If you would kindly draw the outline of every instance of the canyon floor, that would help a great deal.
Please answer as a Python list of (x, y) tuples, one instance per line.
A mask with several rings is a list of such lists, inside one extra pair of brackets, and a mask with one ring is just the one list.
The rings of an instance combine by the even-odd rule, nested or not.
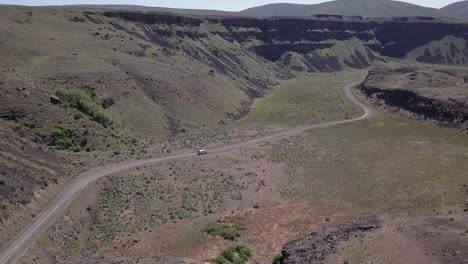
[[(459, 132), (430, 123), (417, 121), (380, 109), (373, 119), (359, 122), (305, 132), (300, 135), (191, 160), (150, 165), (103, 179), (85, 190), (60, 220), (37, 240), (31, 251), (22, 259), (22, 263), (74, 262), (79, 263), (200, 263), (213, 261), (223, 248), (242, 243), (252, 249), (251, 263), (270, 263), (288, 241), (300, 239), (314, 231), (325, 230), (376, 216), (381, 222), (379, 227), (359, 235), (351, 235), (324, 252), (319, 252), (320, 257), (316, 262), (344, 263), (429, 263), (462, 263), (466, 259), (467, 229), (466, 214), (468, 198), (465, 173), (468, 169), (468, 138)], [(233, 127), (233, 131), (249, 127), (254, 131), (262, 127), (268, 132), (304, 123), (318, 123), (331, 120), (351, 118), (359, 115), (359, 111), (346, 101), (342, 93), (342, 86), (362, 78), (366, 72), (352, 71), (333, 74), (305, 75), (283, 83), (264, 97), (255, 101), (251, 111)], [(208, 224), (219, 221), (229, 222), (234, 220), (242, 222), (245, 228), (233, 241), (205, 232)], [(279, 103), (285, 104), (284, 112), (268, 106)], [(365, 95), (356, 90), (357, 96), (365, 102)], [(439, 244), (432, 241), (444, 241)]]

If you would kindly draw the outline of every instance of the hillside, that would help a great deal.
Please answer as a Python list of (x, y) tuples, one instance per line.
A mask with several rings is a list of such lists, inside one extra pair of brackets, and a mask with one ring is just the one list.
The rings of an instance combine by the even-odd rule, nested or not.
[[(0, 247), (4, 244), (38, 213), (43, 206), (73, 177), (91, 168), (124, 160), (164, 156), (176, 152), (191, 152), (198, 148), (220, 145), (303, 124), (351, 118), (358, 113), (343, 96), (342, 86), (359, 80), (371, 65), (389, 63), (432, 63), (461, 66), (468, 65), (467, 37), (468, 25), (429, 17), (369, 18), (334, 15), (318, 15), (305, 18), (263, 18), (228, 16), (208, 16), (59, 7), (43, 8), (0, 6), (0, 13), (0, 146)], [(87, 217), (89, 241), (69, 230), (58, 230), (68, 235), (53, 237), (62, 244), (54, 246), (61, 259), (95, 257), (97, 244), (101, 253), (108, 257), (137, 243), (129, 240), (122, 245), (117, 230), (131, 234), (161, 225), (170, 233), (178, 222), (192, 226), (192, 221), (208, 216), (213, 217), (245, 207), (258, 209), (257, 202), (290, 196), (288, 177), (301, 183), (290, 188), (298, 194), (313, 191), (313, 201), (334, 200), (315, 185), (311, 186), (307, 175), (321, 175), (320, 184), (330, 184), (330, 180), (345, 179), (337, 185), (340, 192), (351, 183), (368, 182), (360, 177), (358, 181), (351, 177), (364, 175), (348, 156), (364, 155), (363, 160), (374, 157), (365, 153), (376, 151), (365, 133), (372, 135), (382, 150), (392, 149), (397, 154), (398, 146), (381, 131), (388, 128), (377, 125), (372, 127), (346, 127), (349, 131), (333, 130), (343, 140), (337, 141), (324, 132), (318, 140), (307, 134), (308, 145), (302, 143), (302, 139), (249, 149), (247, 154), (237, 149), (235, 153), (224, 153), (224, 159), (214, 155), (203, 164), (201, 160), (181, 161), (130, 172), (134, 178), (119, 175), (108, 182), (104, 180), (93, 186), (79, 217), (64, 221), (63, 225), (73, 224), (82, 216)], [(427, 71), (448, 82), (434, 82), (435, 89), (461, 83), (465, 75), (436, 71)], [(457, 141), (465, 141), (450, 133), (450, 147), (436, 146), (448, 157), (455, 155), (447, 150), (466, 151)], [(258, 244), (265, 256), (278, 249), (280, 242), (298, 236), (293, 231), (275, 244)], [(379, 189), (357, 187), (339, 198), (344, 205), (357, 193), (366, 194)], [(355, 167), (355, 175), (346, 179), (327, 170), (338, 166), (342, 173)], [(426, 128), (410, 123), (416, 138), (424, 140)], [(177, 255), (175, 248), (191, 240), (165, 245), (164, 251)], [(162, 240), (146, 233), (146, 237), (158, 251)], [(379, 150), (380, 160), (385, 160), (385, 167), (396, 163)], [(458, 192), (447, 191), (448, 195), (454, 195), (451, 205), (460, 200)], [(409, 164), (400, 179), (406, 179), (414, 166)], [(145, 253), (148, 249), (139, 245), (132, 256)], [(450, 98), (437, 98), (460, 111)], [(377, 174), (383, 171), (379, 163), (368, 170)], [(304, 146), (308, 148), (305, 159), (296, 157)], [(123, 187), (132, 199), (119, 199)], [(357, 145), (342, 138), (355, 134)], [(406, 131), (394, 130), (392, 136), (406, 136)], [(344, 153), (364, 146), (368, 148), (358, 153)], [(315, 152), (314, 144), (322, 144), (323, 152)], [(466, 162), (459, 158), (461, 171), (466, 171)], [(302, 226), (301, 232), (315, 225), (311, 222)], [(386, 193), (383, 201), (393, 201), (390, 193)], [(409, 138), (397, 138), (406, 146)], [(448, 162), (441, 166), (445, 171), (452, 165)], [(367, 198), (374, 202), (378, 192)], [(79, 246), (89, 250), (82, 255)], [(444, 123), (460, 121), (454, 117)], [(431, 159), (424, 159), (420, 162), (431, 164)], [(329, 162), (323, 167), (309, 166)], [(401, 88), (412, 83), (406, 79)], [(407, 195), (414, 200), (412, 188)], [(391, 71), (393, 77), (404, 78), (396, 73)], [(404, 152), (405, 157), (413, 157), (412, 153)], [(102, 233), (92, 233), (94, 226)], [(339, 149), (344, 141), (347, 150)], [(204, 253), (211, 259), (213, 251)], [(387, 206), (386, 202), (372, 210)], [(432, 142), (440, 137), (426, 138)], [(405, 184), (394, 188), (401, 191)], [(453, 132), (437, 131), (442, 135)]]
[(15, 227), (20, 227), (18, 218), (10, 218), (20, 209), (34, 203), (34, 209), (20, 221), (28, 221), (39, 207), (37, 200), (44, 201), (54, 194), (58, 184), (64, 183), (79, 170), (131, 156), (144, 155), (152, 145), (158, 155), (169, 151), (160, 143), (186, 136), (190, 138), (180, 144), (193, 148), (204, 143), (193, 134), (230, 122), (243, 115), (254, 98), (260, 96), (283, 75), (277, 67), (253, 52), (210, 32), (209, 26), (201, 25), (202, 20), (161, 15), (157, 24), (141, 24), (96, 13), (88, 13), (75, 9), (71, 10), (44, 8), (0, 7), (0, 52), (2, 56), (0, 67), (0, 126), (1, 133), (0, 184), (1, 241), (6, 241), (7, 231), (15, 233)]
[(233, 12), (214, 10), (192, 9), (182, 9), (172, 8), (156, 7), (133, 5), (71, 5), (69, 6), (64, 6), (67, 8), (82, 8), (97, 9), (114, 10), (127, 11), (150, 12), (163, 12), (179, 14), (184, 15), (212, 16), (218, 16), (235, 15), (237, 12)]
[(400, 1), (388, 0), (336, 0), (334, 1), (327, 1), (317, 4), (293, 4), (287, 3), (269, 4), (251, 8), (237, 12), (233, 11), (228, 11), (197, 9), (188, 9), (157, 7), (134, 5), (76, 5), (56, 6), (53, 8), (101, 10), (131, 11), (142, 12), (153, 12), (170, 13), (182, 15), (205, 16), (233, 16), (256, 17), (307, 17), (324, 14), (333, 15), (373, 17), (409, 17), (413, 16), (426, 17), (468, 18), (468, 8), (467, 1), (456, 2), (440, 9), (426, 7)]
[(468, 16), (468, 1), (461, 1), (445, 6), (447, 7), (442, 8), (441, 11), (448, 16), (464, 18), (467, 18)]
[[(286, 18), (270, 19), (231, 17), (208, 18), (122, 11), (93, 12), (76, 9), (49, 8), (1, 7), (1, 39), (0, 88), (3, 95), (0, 99), (1, 128), (5, 135), (11, 134), (11, 144), (16, 145), (3, 156), (4, 192), (9, 205), (2, 205), (4, 218), (19, 204), (28, 204), (39, 186), (43, 189), (53, 182), (58, 183), (67, 178), (55, 176), (60, 168), (72, 164), (86, 164), (90, 166), (107, 162), (105, 157), (138, 154), (137, 149), (172, 141), (179, 142), (171, 148), (195, 148), (214, 141), (214, 128), (224, 126), (245, 115), (254, 99), (262, 96), (280, 80), (299, 72), (331, 72), (349, 69), (365, 69), (375, 62), (386, 62), (388, 58), (411, 59), (421, 62), (466, 65), (468, 61), (465, 38), (468, 25), (448, 23), (435, 19), (423, 18), (373, 19), (324, 15), (303, 19)], [(30, 158), (12, 163), (10, 156), (19, 156), (18, 146), (26, 145), (37, 151), (46, 151), (54, 162), (42, 169), (31, 164), (39, 162)], [(35, 173), (46, 172), (33, 181), (28, 180), (31, 174), (18, 172), (16, 179), (5, 176), (23, 163), (27, 163)], [(24, 181), (32, 182), (30, 187), (18, 190), (14, 186)], [(93, 159), (100, 152), (108, 153), (101, 159)], [(171, 150), (161, 146), (157, 151), (161, 153)], [(442, 51), (444, 55), (443, 60), (436, 55)], [(57, 153), (65, 158), (57, 161)]]
[(305, 17), (320, 14), (327, 14), (351, 16), (376, 17), (390, 17), (413, 16), (425, 16), (436, 17), (440, 16), (439, 10), (433, 8), (429, 8), (407, 3), (398, 1), (382, 0), (337, 0), (323, 3), (309, 5), (293, 4), (272, 4), (248, 9), (241, 12), (242, 15), (260, 16), (264, 17), (269, 16), (296, 16)]
[(462, 1), (451, 4), (439, 9), (426, 7), (408, 3), (403, 1), (385, 0), (337, 0), (333, 1), (327, 1), (317, 4), (291, 4), (287, 3), (271, 4), (255, 7), (240, 11), (229, 11), (198, 9), (187, 9), (159, 7), (135, 5), (108, 5), (100, 4), (53, 6), (53, 8), (62, 9), (76, 9), (105, 10), (170, 13), (182, 15), (205, 16), (229, 16), (262, 17), (306, 17), (323, 14), (334, 15), (371, 17), (407, 17), (411, 16), (428, 17), (435, 17), (468, 18), (468, 1)]

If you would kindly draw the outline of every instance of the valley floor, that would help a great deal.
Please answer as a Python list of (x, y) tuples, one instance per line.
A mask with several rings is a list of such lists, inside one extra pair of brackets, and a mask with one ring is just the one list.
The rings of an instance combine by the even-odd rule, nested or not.
[[(466, 213), (468, 209), (468, 137), (455, 131), (439, 127), (433, 124), (412, 121), (379, 109), (374, 119), (332, 127), (316, 129), (283, 139), (243, 147), (227, 152), (194, 159), (145, 166), (104, 178), (86, 188), (62, 218), (37, 239), (36, 243), (20, 263), (179, 263), (200, 263), (213, 261), (224, 248), (239, 244), (247, 245), (252, 251), (251, 263), (271, 263), (286, 242), (306, 236), (312, 232), (375, 216), (382, 221), (381, 227), (359, 238), (344, 241), (322, 256), (326, 262), (337, 263), (429, 263), (461, 263), (466, 260), (468, 244)], [(227, 137), (219, 141), (235, 141), (297, 125), (349, 119), (360, 115), (360, 111), (347, 101), (342, 90), (345, 85), (362, 79), (366, 72), (344, 72), (331, 74), (306, 75), (285, 82), (264, 97), (255, 101), (250, 112), (233, 126), (225, 128)], [(214, 223), (231, 223), (236, 221), (243, 222), (238, 235), (231, 240), (207, 233), (207, 226)], [(434, 241), (445, 241), (438, 249)], [(357, 96), (364, 101), (364, 96), (356, 91)]]

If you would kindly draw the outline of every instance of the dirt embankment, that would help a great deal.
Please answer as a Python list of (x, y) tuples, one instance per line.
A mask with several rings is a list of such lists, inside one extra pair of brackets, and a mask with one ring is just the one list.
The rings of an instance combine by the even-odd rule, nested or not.
[(435, 121), (443, 125), (463, 130), (468, 129), (468, 75), (461, 70), (449, 69), (427, 68), (416, 68), (407, 67), (394, 69), (380, 68), (372, 70), (360, 88), (373, 104), (386, 107), (404, 114), (412, 116), (422, 120), (430, 120)]

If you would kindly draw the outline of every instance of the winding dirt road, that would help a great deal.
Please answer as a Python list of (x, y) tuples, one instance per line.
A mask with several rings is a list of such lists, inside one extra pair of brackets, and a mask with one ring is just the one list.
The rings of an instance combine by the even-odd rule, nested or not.
[[(100, 178), (108, 175), (144, 165), (178, 160), (197, 157), (196, 153), (183, 154), (159, 158), (154, 158), (143, 160), (133, 160), (92, 169), (79, 175), (64, 188), (49, 205), (44, 208), (41, 213), (36, 216), (31, 223), (27, 226), (0, 251), (0, 264), (14, 263), (27, 252), (38, 236), (47, 230), (66, 210), (69, 205), (79, 194), (86, 186)], [(248, 145), (284, 137), (295, 135), (310, 129), (321, 128), (344, 124), (372, 118), (373, 112), (371, 109), (359, 101), (353, 94), (351, 90), (358, 82), (344, 87), (346, 97), (350, 102), (363, 110), (364, 114), (358, 118), (327, 122), (325, 123), (303, 126), (274, 133), (266, 136), (262, 136), (251, 140), (231, 144), (208, 150), (209, 154), (214, 153), (224, 152)]]

